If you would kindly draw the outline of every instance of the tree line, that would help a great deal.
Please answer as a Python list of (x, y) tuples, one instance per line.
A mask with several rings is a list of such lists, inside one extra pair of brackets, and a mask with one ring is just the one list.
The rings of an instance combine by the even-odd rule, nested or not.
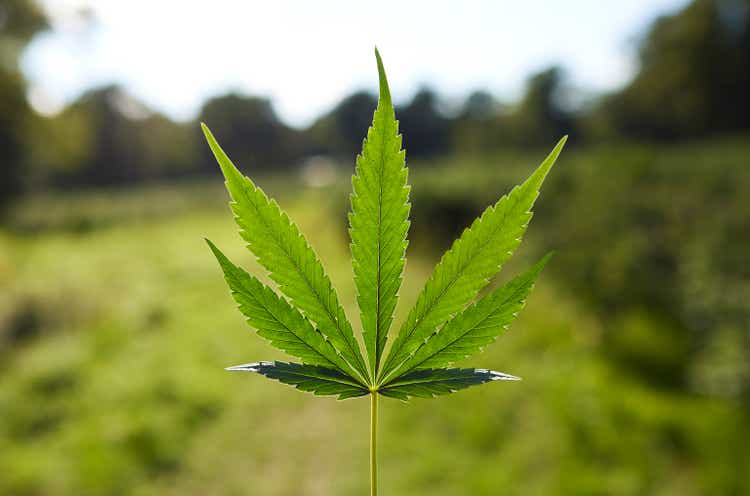
[[(638, 52), (640, 69), (623, 89), (577, 102), (561, 67), (552, 67), (528, 78), (523, 98), (513, 104), (504, 104), (485, 91), (474, 91), (450, 112), (437, 92), (425, 86), (396, 110), (410, 159), (460, 153), (484, 153), (503, 148), (547, 146), (564, 133), (579, 143), (628, 140), (659, 142), (683, 141), (750, 129), (750, 0), (695, 0), (680, 12), (657, 19), (642, 38)], [(2, 157), (0, 202), (41, 187), (78, 187), (116, 185), (215, 173), (215, 168), (199, 136), (197, 122), (177, 123), (146, 107), (116, 85), (90, 90), (53, 118), (36, 115), (26, 103), (24, 82), (17, 65), (21, 47), (46, 26), (44, 16), (27, 0), (1, 0), (0, 47), (6, 55), (0, 68), (0, 153)], [(277, 171), (293, 169), (311, 156), (324, 155), (349, 161), (358, 152), (376, 104), (375, 94), (361, 90), (346, 97), (306, 129), (296, 129), (282, 122), (269, 99), (233, 93), (211, 99), (204, 104), (196, 120), (208, 122), (238, 163), (260, 170)]]

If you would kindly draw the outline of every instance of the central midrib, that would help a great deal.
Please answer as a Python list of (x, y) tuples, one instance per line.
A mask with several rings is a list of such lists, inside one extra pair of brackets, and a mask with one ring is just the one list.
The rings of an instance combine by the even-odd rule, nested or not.
[(380, 347), (380, 335), (381, 331), (380, 326), (381, 287), (381, 259), (382, 237), (382, 214), (383, 192), (383, 178), (385, 166), (386, 137), (385, 130), (385, 126), (383, 124), (381, 132), (381, 142), (382, 146), (381, 150), (379, 175), (378, 222), (377, 259), (376, 305), (375, 320), (375, 354), (374, 369), (372, 372), (373, 380), (376, 380), (378, 372), (380, 357), (379, 349)]

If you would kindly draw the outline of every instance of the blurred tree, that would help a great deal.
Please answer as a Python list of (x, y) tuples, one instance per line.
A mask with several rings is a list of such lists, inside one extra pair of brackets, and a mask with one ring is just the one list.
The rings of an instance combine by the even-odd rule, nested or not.
[(334, 109), (317, 120), (308, 131), (315, 146), (315, 152), (339, 155), (349, 160), (361, 151), (362, 141), (372, 120), (372, 116), (377, 104), (377, 99), (373, 94), (366, 91), (358, 91), (344, 98)]
[(525, 146), (545, 146), (558, 140), (561, 136), (574, 134), (575, 128), (575, 120), (573, 115), (561, 106), (561, 86), (563, 75), (561, 68), (557, 67), (552, 67), (530, 77), (527, 83), (525, 94), (518, 106), (510, 117), (509, 124), (513, 142)]
[(458, 153), (482, 153), (495, 150), (504, 144), (508, 145), (508, 138), (506, 130), (508, 126), (506, 121), (508, 116), (507, 108), (500, 104), (489, 92), (482, 90), (477, 90), (469, 94), (457, 115), (451, 121), (451, 149)]
[[(230, 94), (209, 100), (202, 108), (199, 119), (207, 124), (220, 141), (227, 152), (239, 166), (270, 170), (277, 168), (287, 168), (300, 159), (304, 150), (304, 142), (301, 133), (286, 126), (278, 117), (268, 99)], [(209, 155), (208, 148), (203, 146), (204, 153), (201, 168), (212, 173), (217, 173), (214, 160)]]
[(403, 145), (408, 151), (410, 157), (429, 157), (445, 153), (449, 150), (450, 140), (450, 120), (440, 112), (438, 107), (439, 101), (437, 94), (431, 89), (425, 87), (418, 91), (409, 104), (396, 108), (396, 114), (400, 124), (400, 130), (403, 135)]
[(23, 130), (30, 114), (30, 110), (25, 98), (25, 82), (20, 74), (18, 63), (21, 50), (37, 31), (46, 28), (46, 20), (35, 4), (26, 0), (0, 0), (0, 155), (2, 159), (0, 166), (0, 208), (21, 191), (22, 165), (24, 161)]
[(493, 95), (486, 91), (482, 90), (477, 90), (470, 93), (463, 105), (459, 115), (461, 117), (477, 120), (487, 120), (493, 117), (496, 113), (498, 104)]
[(154, 113), (115, 85), (88, 91), (58, 116), (40, 120), (39, 125), (30, 138), (33, 144), (33, 161), (39, 175), (55, 184), (64, 185), (115, 185), (138, 182), (188, 173), (194, 170), (197, 159), (196, 142), (188, 126), (177, 124), (163, 116)]
[(601, 111), (610, 119), (613, 132), (630, 138), (668, 140), (700, 136), (750, 128), (750, 27), (750, 0), (696, 0), (677, 14), (664, 17), (655, 22), (641, 44), (640, 53), (640, 70), (631, 83), (623, 90), (606, 99)]

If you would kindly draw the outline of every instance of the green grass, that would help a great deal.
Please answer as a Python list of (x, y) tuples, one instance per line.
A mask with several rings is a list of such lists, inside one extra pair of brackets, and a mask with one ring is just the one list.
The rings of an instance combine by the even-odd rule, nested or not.
[[(170, 215), (159, 213), (162, 190), (123, 192), (112, 200), (70, 198), (85, 214), (95, 201), (97, 215), (115, 219), (81, 230), (61, 221), (58, 228), (0, 231), (0, 494), (24, 495), (97, 494), (346, 495), (367, 492), (367, 436), (359, 428), (368, 418), (369, 401), (320, 399), (254, 376), (226, 373), (222, 367), (251, 360), (281, 358), (281, 354), (253, 335), (237, 312), (202, 236), (211, 237), (234, 260), (262, 274), (237, 237), (219, 185), (171, 190), (163, 202)], [(439, 401), (413, 400), (408, 406), (384, 398), (381, 405), (381, 491), (389, 495), (642, 495), (742, 494), (750, 490), (746, 478), (739, 475), (750, 463), (750, 425), (746, 409), (736, 399), (704, 396), (659, 387), (623, 372), (602, 349), (609, 323), (552, 278), (544, 276), (512, 330), (466, 366), (482, 364), (523, 377), (525, 381), (461, 392)], [(302, 190), (269, 187), (282, 193), (280, 200), (318, 252), (354, 325), (358, 323), (343, 215), (330, 217), (345, 208), (347, 198), (333, 190)], [(410, 251), (396, 321), (399, 326), (436, 259), (423, 241), (417, 253)], [(133, 193), (154, 200), (138, 202), (142, 215), (118, 214)], [(530, 259), (506, 269), (504, 279)], [(194, 194), (206, 201), (188, 201)]]

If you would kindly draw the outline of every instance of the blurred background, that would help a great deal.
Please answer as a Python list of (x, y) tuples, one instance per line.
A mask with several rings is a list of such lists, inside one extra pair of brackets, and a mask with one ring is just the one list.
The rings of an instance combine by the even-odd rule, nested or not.
[(215, 262), (200, 238), (209, 236), (236, 261), (260, 273), (235, 231), (218, 170), (200, 135), (198, 121), (205, 121), (236, 162), (288, 210), (323, 260), (350, 318), (357, 324), (345, 218), (353, 163), (376, 104), (375, 43), (385, 58), (407, 152), (413, 204), (407, 271), (396, 323), (402, 319), (441, 253), (477, 214), (532, 171), (562, 135), (570, 134), (568, 146), (544, 187), (526, 242), (498, 279), (503, 281), (549, 249), (558, 252), (512, 330), (468, 365), (480, 365), (522, 376), (525, 382), (478, 387), (437, 401), (384, 402), (382, 414), (382, 493), (390, 495), (748, 495), (750, 486), (750, 0), (704, 0), (524, 2), (379, 2), (377, 6), (343, 2), (153, 2), (0, 0), (0, 495), (353, 495), (367, 492), (367, 402), (315, 398), (260, 378), (223, 372), (223, 366), (283, 356), (249, 331), (232, 302)]

